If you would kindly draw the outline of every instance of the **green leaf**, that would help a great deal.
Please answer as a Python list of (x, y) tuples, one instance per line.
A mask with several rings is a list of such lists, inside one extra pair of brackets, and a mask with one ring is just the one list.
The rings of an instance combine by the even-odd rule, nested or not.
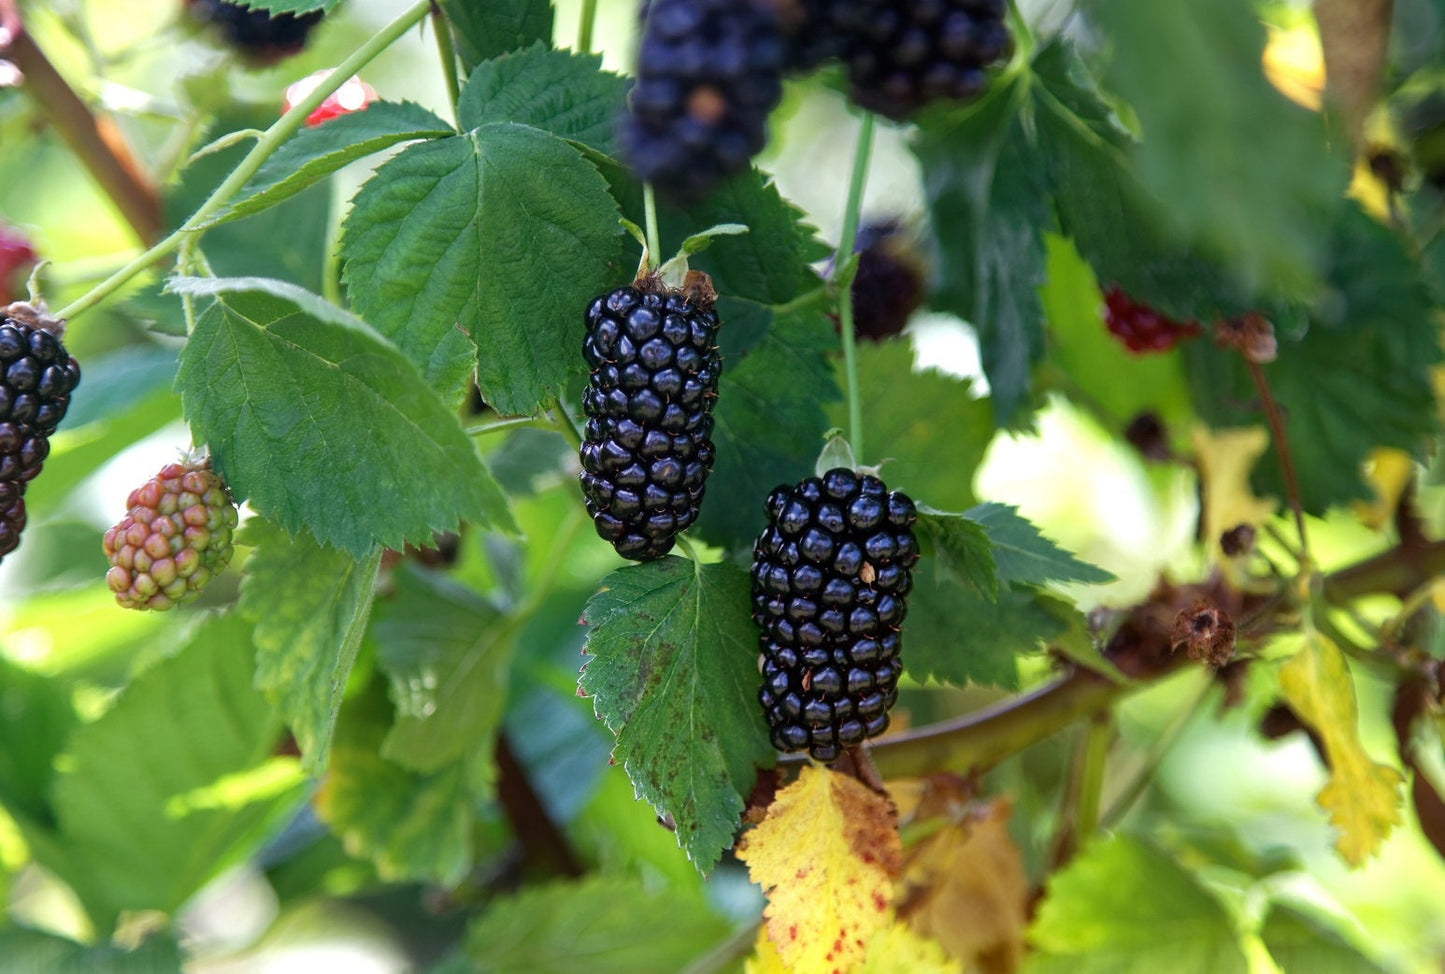
[[(890, 488), (907, 492), (913, 499), (947, 509), (962, 509), (975, 501), (970, 484), (994, 432), (993, 408), (988, 400), (972, 397), (969, 383), (933, 370), (914, 371), (913, 353), (908, 340), (864, 343), (857, 349), (858, 393), (862, 401), (865, 455), (863, 462), (882, 462), (882, 476)], [(827, 411), (832, 425), (848, 427), (847, 404), (838, 402)]]
[(637, 880), (601, 877), (578, 882), (560, 882), (534, 887), (514, 897), (495, 900), (487, 912), (469, 926), (465, 951), (471, 964), (456, 968), (461, 971), (484, 971), (488, 974), (573, 974), (582, 962), (589, 974), (674, 974), (728, 935), (728, 924), (710, 911), (702, 899), (665, 888), (647, 888)]
[(209, 221), (207, 226), (264, 210), (314, 184), (349, 163), (402, 142), (451, 136), (456, 130), (431, 112), (411, 102), (395, 103), (380, 101), (367, 105), (366, 110), (331, 119), (324, 125), (305, 128), (280, 146), (241, 189), (236, 200)]
[(1019, 75), (1009, 86), (990, 92), (984, 103), (952, 124), (923, 127), (914, 147), (923, 169), (932, 225), (940, 230), (937, 236), (941, 268), (936, 295), (938, 307), (955, 312), (977, 330), (983, 367), (989, 380), (998, 424), (1011, 424), (1028, 401), (1033, 365), (1043, 356), (1043, 321), (1037, 289), (1045, 279), (1045, 254), (1040, 230), (1049, 224), (1045, 161), (1026, 135), (1022, 111), (1029, 92), (1026, 75)]
[(154, 937), (132, 951), (126, 951), (107, 945), (90, 946), (30, 928), (16, 926), (0, 930), (0, 951), (6, 970), (20, 974), (171, 974), (182, 969), (182, 956), (178, 945), (168, 937)]
[(1245, 974), (1250, 969), (1230, 916), (1222, 904), (1172, 858), (1150, 844), (1128, 837), (1095, 838), (1072, 862), (1051, 878), (1028, 936), (1036, 950), (1023, 965), (1023, 974), (1112, 974)]
[(1169, 201), (1167, 215), (1181, 237), (1219, 258), (1245, 281), (1247, 289), (1305, 295), (1317, 285), (1316, 265), (1328, 217), (1349, 179), (1338, 137), (1332, 150), (1323, 115), (1293, 104), (1267, 81), (1260, 66), (1266, 33), (1252, 5), (1243, 2), (1162, 4), (1148, 0), (1098, 0), (1092, 5), (1113, 49), (1105, 74), (1110, 88), (1130, 104), (1142, 128), (1142, 139), (1130, 152), (1139, 180), (1157, 199)]
[(390, 677), (391, 696), (397, 711), (394, 726), (382, 746), (382, 756), (414, 772), (431, 773), (474, 753), (489, 754), (507, 702), (507, 679), (517, 626), (467, 588), (435, 574), (413, 569), (394, 574), (395, 593), (377, 607), (372, 633), (377, 646), (379, 668)]
[(302, 14), (318, 11), (329, 12), (340, 4), (343, 0), (236, 0), (238, 5), (249, 9), (266, 11), (274, 15), (283, 13)]
[(551, 50), (539, 43), (525, 50), (506, 54), (479, 64), (464, 86), (456, 109), (463, 129), (472, 129), (491, 123), (518, 122), (588, 146), (605, 155), (616, 156), (615, 129), (617, 118), (623, 108), (628, 82), (621, 76), (601, 70), (601, 56)]
[(1343, 938), (1339, 932), (1311, 915), (1287, 905), (1275, 903), (1263, 923), (1260, 935), (1273, 960), (1283, 974), (1384, 974), (1385, 969), (1367, 957)]
[(970, 683), (995, 685), (1012, 690), (1020, 687), (1017, 657), (1037, 652), (1043, 644), (1061, 635), (1067, 627), (1047, 608), (1051, 601), (1038, 592), (1003, 587), (992, 598), (972, 585), (964, 585), (944, 576), (941, 566), (933, 559), (924, 559), (913, 568), (913, 587), (908, 599), (909, 610), (902, 632), (905, 649), (901, 657), (908, 673), (920, 682), (930, 679), (961, 686)]
[[(734, 548), (749, 547), (765, 524), (762, 502), (772, 488), (807, 477), (829, 423), (822, 407), (839, 396), (826, 355), (835, 339), (826, 316), (808, 312), (794, 312), (777, 319), (761, 344), (738, 360), (726, 362), (715, 410), (713, 439), (716, 457), (696, 530), (708, 542)], [(720, 504), (714, 498), (743, 500)]]
[(192, 279), (176, 286), (195, 296), (213, 296), (184, 349), (178, 378), (184, 409), (198, 442), (208, 442), (214, 463), (238, 498), (249, 498), (255, 508), (292, 534), (307, 529), (319, 542), (341, 548), (358, 560), (370, 554), (374, 544), (398, 548), (406, 541), (430, 542), (436, 533), (455, 529), (460, 518), (513, 529), (505, 498), (490, 477), (455, 419), (398, 353), (353, 316), (293, 286), (276, 281)]
[(1032, 114), (1037, 148), (1047, 165), (1059, 223), (1097, 274), (1101, 286), (1118, 285), (1132, 296), (1176, 318), (1212, 320), (1222, 310), (1247, 310), (1234, 285), (1227, 285), (1219, 268), (1200, 259), (1187, 244), (1168, 232), (1168, 218), (1163, 206), (1141, 186), (1129, 163), (1127, 153), (1131, 143), (1096, 90), (1071, 45), (1059, 40), (1042, 49), (1033, 61)]
[(66, 862), (45, 862), (72, 885), (101, 930), (109, 930), (120, 910), (175, 910), (211, 878), (253, 853), (297, 803), (305, 782), (294, 759), (270, 757), (278, 728), (264, 697), (254, 689), (252, 626), (238, 614), (205, 618), (178, 652), (136, 677), (106, 714), (73, 732), (52, 792)]
[(420, 880), (454, 886), (465, 877), (475, 858), (474, 829), (477, 809), (467, 786), (467, 768), (461, 763), (453, 763), (434, 774), (418, 775), (382, 757), (380, 751), (391, 724), (391, 709), (380, 683), (373, 683), (366, 691), (347, 701), (337, 724), (330, 767), (314, 803), (317, 814), (342, 841), (349, 855), (371, 861), (384, 881)]
[(940, 511), (925, 505), (919, 505), (919, 515), (914, 530), (922, 542), (925, 556), (935, 558), (941, 578), (971, 587), (991, 599), (997, 595), (998, 580), (993, 551), (993, 542), (982, 524), (964, 515)]
[(999, 583), (1037, 586), (1049, 582), (1075, 582), (1091, 584), (1102, 584), (1115, 580), (1112, 574), (1078, 559), (1041, 534), (1033, 524), (1018, 514), (1015, 507), (989, 501), (972, 508), (964, 514), (983, 528), (992, 544)]
[(255, 622), (256, 683), (291, 728), (301, 751), (304, 770), (316, 775), (325, 768), (341, 700), (366, 625), (381, 554), (379, 547), (359, 562), (339, 549), (321, 546), (304, 530), (292, 538), (261, 518), (250, 519), (239, 542), (256, 549), (247, 561), (239, 610)]
[(472, 70), (478, 63), (510, 51), (526, 48), (537, 42), (551, 43), (554, 14), (551, 0), (440, 0), (441, 7), (451, 25), (457, 53), (467, 71)]
[(700, 871), (708, 871), (732, 840), (758, 765), (772, 765), (775, 757), (757, 700), (757, 633), (750, 617), (749, 576), (729, 564), (700, 565), (685, 559), (667, 557), (650, 563), (624, 568), (609, 574), (587, 606), (585, 618), (589, 626), (585, 651), (590, 657), (583, 670), (578, 689), (593, 696), (596, 713), (618, 737), (612, 760), (624, 766), (639, 794), (675, 822), (678, 841)]
[(53, 764), (77, 719), (66, 682), (32, 672), (0, 656), (0, 767), (0, 804), (41, 824), (51, 825), (52, 814), (47, 797), (54, 774)]
[[(1262, 367), (1272, 394), (1281, 409), (1304, 510), (1321, 515), (1330, 505), (1370, 495), (1363, 478), (1363, 464), (1374, 446), (1394, 446), (1419, 456), (1427, 439), (1439, 426), (1431, 379), (1432, 369), (1442, 358), (1433, 300), (1417, 266), (1398, 238), (1351, 205), (1342, 211), (1329, 240), (1326, 279), (1332, 297), (1313, 311), (1303, 335), (1289, 332), (1276, 323), (1279, 351), (1276, 361)], [(1215, 426), (1253, 425), (1263, 422), (1255, 386), (1236, 353), (1193, 342), (1185, 354), (1195, 401), (1205, 419)], [(1254, 469), (1252, 480), (1260, 494), (1287, 495), (1277, 455), (1272, 449)]]
[(474, 369), (484, 399), (504, 414), (529, 414), (561, 392), (569, 372), (580, 368), (583, 314), (588, 301), (617, 278), (621, 247), (617, 208), (602, 177), (573, 145), (537, 129), (512, 123), (493, 123), (461, 136), (414, 144), (380, 167), (357, 195), (343, 229), (344, 275), (357, 310), (400, 348), (449, 402), (458, 402)]

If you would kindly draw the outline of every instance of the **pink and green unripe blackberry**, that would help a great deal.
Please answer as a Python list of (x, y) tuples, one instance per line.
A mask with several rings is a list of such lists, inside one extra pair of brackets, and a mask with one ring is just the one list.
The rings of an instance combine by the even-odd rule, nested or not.
[(1109, 332), (1131, 352), (1141, 354), (1168, 351), (1183, 341), (1199, 336), (1203, 329), (1197, 321), (1179, 322), (1136, 300), (1115, 285), (1105, 291), (1104, 323)]
[(111, 565), (105, 580), (119, 604), (126, 608), (162, 610), (196, 599), (208, 583), (227, 566), (233, 554), (232, 535), (237, 523), (237, 511), (222, 481), (205, 462), (198, 464), (170, 464), (128, 496), (128, 513), (104, 535), (104, 549)]
[(596, 529), (625, 558), (642, 561), (659, 558), (672, 549), (676, 535), (695, 523), (714, 456), (712, 411), (722, 364), (716, 341), (720, 321), (712, 307), (713, 291), (706, 275), (691, 271), (685, 290), (670, 289), (653, 280), (644, 280), (595, 298), (586, 311), (583, 355), (591, 371), (582, 402), (587, 419), (580, 453), (582, 490)]
[(26, 521), (24, 494), (27, 484), (38, 475), (49, 452), (49, 438), (67, 412), (71, 394), (81, 378), (78, 363), (67, 352), (60, 338), (64, 324), (23, 302), (0, 307), (0, 560), (18, 547)]
[(792, 487), (780, 486), (769, 495), (765, 508), (769, 523), (755, 543), (752, 570), (752, 617), (760, 631), (762, 684), (759, 695), (775, 747), (783, 751), (807, 751), (819, 761), (833, 761), (845, 750), (885, 731), (901, 673), (901, 628), (919, 547), (911, 527), (917, 518), (915, 504), (902, 492), (888, 490), (880, 478), (837, 467), (820, 477), (810, 477)]

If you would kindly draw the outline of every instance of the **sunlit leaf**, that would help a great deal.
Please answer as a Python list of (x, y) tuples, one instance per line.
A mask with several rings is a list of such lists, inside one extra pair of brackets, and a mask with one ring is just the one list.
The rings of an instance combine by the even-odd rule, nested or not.
[(994, 502), (978, 505), (965, 512), (965, 516), (982, 526), (991, 542), (999, 584), (1038, 586), (1048, 582), (1072, 582), (1099, 584), (1110, 582), (1114, 578), (1110, 573), (1080, 560), (1043, 535), (1031, 522), (1019, 515), (1015, 507)]
[(1307, 634), (1295, 654), (1279, 670), (1280, 688), (1294, 711), (1321, 736), (1329, 760), (1330, 778), (1316, 799), (1329, 814), (1331, 824), (1340, 832), (1335, 846), (1347, 863), (1358, 868), (1372, 856), (1402, 817), (1402, 775), (1395, 769), (1371, 759), (1360, 742), (1354, 685), (1342, 651), (1324, 635), (1314, 632)]
[(456, 109), (462, 126), (469, 129), (495, 122), (514, 122), (533, 126), (563, 138), (580, 142), (606, 155), (616, 156), (615, 135), (617, 118), (622, 109), (628, 82), (620, 76), (600, 69), (601, 56), (550, 50), (539, 44), (525, 50), (507, 54), (479, 65), (466, 82)]
[(848, 970), (867, 954), (869, 940), (892, 919), (893, 881), (899, 872), (901, 851), (895, 812), (889, 801), (850, 776), (811, 765), (803, 767), (797, 780), (776, 794), (763, 822), (747, 833), (739, 844), (736, 855), (748, 865), (750, 877), (762, 887), (769, 900), (765, 913), (769, 937), (787, 967), (800, 971)]

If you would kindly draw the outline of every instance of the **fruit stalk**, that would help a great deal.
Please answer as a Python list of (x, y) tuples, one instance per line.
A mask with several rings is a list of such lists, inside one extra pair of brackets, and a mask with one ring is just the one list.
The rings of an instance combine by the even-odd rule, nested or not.
[[(873, 113), (864, 112), (861, 120), (843, 223), (832, 273), (835, 286), (846, 261), (851, 260), (860, 216), (861, 201), (870, 161), (873, 126)], [(837, 288), (840, 329), (843, 345), (849, 419), (849, 440), (856, 457), (864, 458), (861, 397), (858, 386), (856, 342), (853, 314), (851, 279), (851, 274)]]

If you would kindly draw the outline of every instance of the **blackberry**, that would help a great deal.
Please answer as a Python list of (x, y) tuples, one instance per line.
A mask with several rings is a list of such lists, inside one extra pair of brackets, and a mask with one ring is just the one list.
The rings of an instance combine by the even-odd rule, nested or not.
[(1167, 351), (1183, 340), (1198, 336), (1202, 331), (1201, 326), (1195, 321), (1184, 323), (1178, 322), (1131, 298), (1115, 285), (1105, 292), (1105, 304), (1104, 321), (1109, 332), (1122, 341), (1128, 350), (1135, 353), (1143, 353)]
[(64, 325), (23, 302), (0, 307), (0, 560), (17, 547), (27, 518), (23, 497), (27, 483), (38, 475), (49, 450), (49, 438), (63, 418), (80, 377), (79, 365), (66, 351), (59, 336)]
[(721, 365), (716, 339), (719, 322), (712, 305), (715, 296), (705, 273), (692, 271), (683, 289), (669, 289), (647, 278), (593, 299), (585, 314), (586, 332), (583, 353), (592, 375), (582, 401), (587, 420), (580, 456), (582, 490), (597, 532), (625, 558), (641, 561), (659, 558), (672, 548), (675, 536), (695, 522), (714, 457), (712, 412)]
[(227, 0), (185, 0), (193, 17), (206, 24), (213, 25), (226, 43), (248, 58), (259, 63), (271, 63), (297, 53), (305, 47), (310, 31), (323, 18), (320, 10), (298, 15), (287, 13), (273, 15), (263, 10), (253, 10)]
[(700, 197), (727, 176), (743, 170), (766, 142), (768, 113), (780, 102), (784, 51), (774, 0), (654, 0), (642, 7), (643, 27), (628, 111), (621, 123), (620, 140), (625, 156), (639, 178), (680, 199)]
[(859, 228), (854, 249), (860, 257), (851, 286), (855, 334), (875, 340), (881, 340), (901, 333), (909, 318), (921, 303), (924, 276), (922, 263), (907, 234), (897, 222), (890, 220), (868, 223)]
[(111, 566), (105, 578), (118, 603), (126, 608), (163, 610), (197, 598), (210, 579), (221, 572), (233, 556), (232, 535), (237, 522), (237, 510), (220, 478), (212, 472), (207, 461), (199, 464), (170, 464), (128, 496), (128, 513), (104, 535), (103, 547)]
[(759, 694), (775, 747), (784, 751), (808, 751), (819, 761), (834, 761), (842, 751), (886, 730), (902, 666), (899, 658), (902, 624), (919, 546), (910, 526), (917, 520), (914, 503), (900, 491), (890, 492), (880, 479), (841, 467), (773, 491), (766, 501), (768, 525), (755, 542), (752, 572), (752, 618), (760, 629), (762, 684)]
[(788, 67), (805, 70), (832, 56), (844, 60), (851, 100), (862, 107), (900, 121), (931, 101), (942, 99), (967, 100), (981, 93), (986, 83), (985, 68), (1010, 54), (1013, 42), (1005, 24), (1006, 0), (912, 0), (903, 4), (894, 0), (792, 0), (793, 8), (802, 12), (787, 20), (793, 25), (787, 45)]

